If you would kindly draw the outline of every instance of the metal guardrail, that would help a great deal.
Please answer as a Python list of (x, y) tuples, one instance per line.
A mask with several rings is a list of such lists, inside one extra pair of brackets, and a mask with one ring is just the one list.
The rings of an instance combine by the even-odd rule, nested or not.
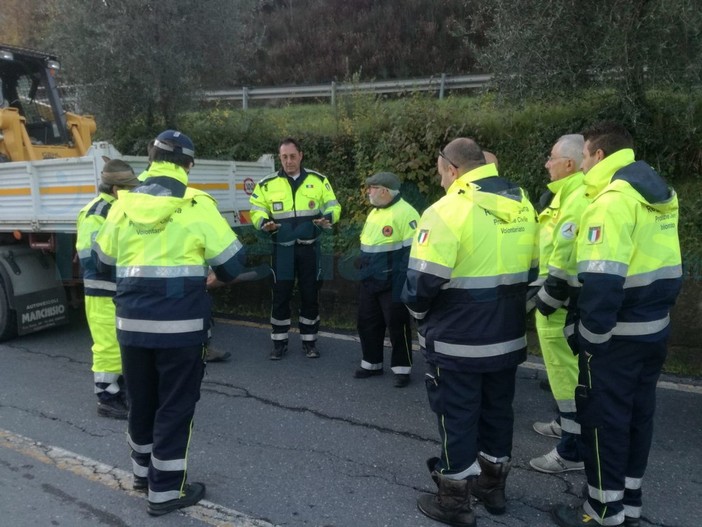
[(292, 99), (297, 98), (331, 98), (331, 104), (335, 106), (337, 95), (355, 92), (367, 92), (380, 94), (425, 91), (438, 91), (438, 97), (442, 100), (447, 90), (481, 88), (487, 85), (492, 78), (492, 74), (479, 74), (456, 76), (450, 76), (443, 74), (437, 77), (422, 78), (414, 79), (351, 83), (334, 83), (304, 86), (289, 86), (250, 88), (246, 87), (230, 90), (205, 91), (201, 100), (210, 101), (242, 101), (242, 108), (247, 109), (250, 100)]

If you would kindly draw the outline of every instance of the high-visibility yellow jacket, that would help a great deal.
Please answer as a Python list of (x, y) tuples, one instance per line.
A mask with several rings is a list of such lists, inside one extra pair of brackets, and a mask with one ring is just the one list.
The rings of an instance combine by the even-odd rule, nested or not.
[(158, 348), (187, 347), (205, 342), (210, 324), (211, 308), (210, 299), (206, 291), (206, 277), (210, 266), (221, 281), (231, 281), (242, 271), (244, 262), (244, 250), (233, 231), (217, 209), (215, 200), (204, 192), (187, 187), (187, 172), (179, 166), (165, 162), (153, 162), (143, 183), (131, 191), (121, 191), (95, 241), (94, 250), (102, 263), (116, 267), (117, 284), (115, 297), (118, 341), (123, 345)]
[(265, 177), (256, 185), (250, 199), (251, 208), (250, 212), (252, 224), (259, 230), (265, 222), (272, 220), (281, 225), (272, 235), (274, 243), (291, 244), (297, 240), (308, 241), (316, 239), (320, 234), (320, 228), (315, 225), (312, 220), (324, 217), (334, 224), (339, 220), (341, 209), (331, 185), (325, 176), (317, 172), (302, 168), (300, 175), (296, 180), (288, 177), (283, 170)]
[(681, 255), (678, 234), (678, 196), (651, 167), (642, 161), (635, 161), (633, 149), (623, 149), (598, 162), (585, 176), (586, 191), (593, 201), (586, 207), (581, 220), (582, 229), (577, 241), (577, 258), (578, 276), (582, 284), (578, 301), (579, 322), (577, 326), (577, 344), (580, 350), (596, 353), (605, 351), (612, 339), (638, 341), (657, 341), (666, 339), (669, 333), (669, 313), (680, 290), (682, 279)]
[(382, 207), (374, 207), (369, 214), (363, 228), (360, 238), (361, 261), (360, 274), (364, 287), (375, 292), (379, 292), (392, 288), (394, 297), (398, 302), (404, 284), (411, 245), (416, 231), (419, 215), (417, 211), (398, 194), (390, 203)]
[(526, 285), (535, 279), (538, 271), (538, 248), (536, 214), (522, 189), (497, 175), (496, 167), (491, 164), (469, 171), (451, 185), (446, 195), (424, 212), (418, 226), (418, 233), (412, 245), (407, 280), (401, 297), (419, 321), (420, 341), (428, 361), (446, 369), (466, 371), (493, 371), (516, 365), (526, 358)]
[(114, 296), (116, 287), (114, 274), (111, 269), (99, 270), (91, 255), (92, 246), (98, 231), (102, 226), (111, 207), (116, 198), (108, 193), (101, 193), (80, 210), (77, 220), (77, 230), (76, 249), (82, 270), (84, 289), (86, 296), (97, 296), (110, 297)]
[(570, 288), (579, 288), (580, 284), (577, 279), (576, 242), (582, 213), (589, 201), (586, 196), (583, 182), (584, 174), (579, 171), (562, 179), (548, 183), (548, 190), (554, 194), (551, 201), (539, 214), (540, 263), (539, 268), (539, 280), (535, 283), (542, 284), (536, 299), (536, 306), (543, 315), (549, 315), (566, 303), (570, 295)]

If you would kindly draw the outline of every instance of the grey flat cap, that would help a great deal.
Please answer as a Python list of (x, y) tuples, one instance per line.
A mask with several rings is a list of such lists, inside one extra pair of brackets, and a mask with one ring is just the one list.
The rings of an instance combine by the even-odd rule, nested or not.
[(366, 185), (370, 185), (381, 186), (387, 188), (391, 190), (399, 190), (401, 185), (399, 178), (395, 174), (388, 172), (380, 172), (366, 179)]

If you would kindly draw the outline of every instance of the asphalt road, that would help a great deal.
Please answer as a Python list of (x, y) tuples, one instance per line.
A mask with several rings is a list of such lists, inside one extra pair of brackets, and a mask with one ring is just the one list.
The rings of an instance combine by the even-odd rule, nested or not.
[[(393, 388), (391, 374), (358, 381), (350, 376), (360, 361), (359, 345), (350, 336), (325, 334), (320, 337), (321, 359), (305, 359), (296, 334), (291, 337), (289, 354), (280, 362), (267, 361), (270, 342), (266, 328), (222, 320), (214, 329), (214, 344), (235, 354), (231, 362), (209, 364), (198, 408), (189, 459), (189, 478), (208, 484), (205, 503), (156, 519), (147, 515), (145, 497), (131, 490), (130, 462), (123, 422), (97, 417), (90, 368), (90, 339), (85, 323), (78, 316), (71, 325), (0, 344), (0, 525), (14, 526), (252, 526), (439, 526), (416, 511), (416, 496), (434, 488), (424, 465), (425, 459), (438, 454), (436, 422), (426, 403), (421, 355), (416, 353), (411, 385), (404, 389)], [(653, 449), (644, 485), (644, 527), (699, 527), (702, 523), (702, 449), (702, 388), (668, 378), (660, 388)], [(555, 440), (539, 436), (531, 430), (532, 421), (552, 418), (553, 405), (549, 394), (538, 387), (544, 373), (538, 362), (530, 362), (518, 370), (513, 468), (508, 481), (508, 512), (496, 518), (476, 506), (479, 527), (549, 527), (549, 510), (559, 502), (577, 503), (584, 483), (584, 474), (544, 475), (529, 469), (528, 460), (553, 448)]]

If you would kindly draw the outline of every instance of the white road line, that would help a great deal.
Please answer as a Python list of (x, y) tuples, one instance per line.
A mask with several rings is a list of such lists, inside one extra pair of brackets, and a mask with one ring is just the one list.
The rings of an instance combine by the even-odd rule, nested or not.
[[(702, 395), (702, 386), (698, 386), (687, 384), (668, 381), (659, 381), (657, 385), (660, 388)], [(235, 325), (263, 329), (270, 329), (269, 325), (253, 322), (217, 318), (217, 322)], [(319, 331), (318, 335), (332, 339), (359, 342), (358, 336), (341, 334), (330, 332)], [(542, 363), (526, 361), (519, 366), (526, 368), (545, 371), (545, 367)], [(415, 341), (412, 349), (416, 352), (419, 348)], [(385, 338), (385, 347), (390, 347), (389, 339)], [(290, 332), (297, 332), (296, 328), (291, 328)]]
[[(102, 463), (58, 447), (47, 445), (8, 431), (0, 429), (0, 446), (14, 451), (46, 464), (69, 472), (94, 482), (99, 483), (114, 490), (125, 492), (130, 495), (144, 498), (144, 493), (132, 490), (132, 475), (126, 471)], [(216, 527), (273, 527), (272, 523), (249, 517), (235, 510), (214, 503), (209, 501), (203, 500), (196, 505), (179, 510), (178, 513)]]

